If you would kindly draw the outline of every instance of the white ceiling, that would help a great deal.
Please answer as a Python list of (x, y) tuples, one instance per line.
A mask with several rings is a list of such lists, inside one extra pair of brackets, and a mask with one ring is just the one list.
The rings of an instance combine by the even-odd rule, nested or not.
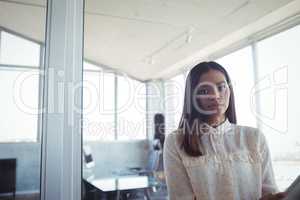
[[(205, 58), (213, 53), (253, 34), (283, 19), (300, 11), (300, 0), (229, 0), (225, 1), (215, 0), (92, 0), (86, 0), (85, 10), (85, 34), (84, 53), (86, 59), (95, 63), (109, 67), (125, 73), (140, 80), (145, 80), (168, 77), (176, 73), (181, 69), (202, 58)], [(44, 41), (45, 15), (45, 1), (39, 0), (0, 0), (0, 26), (4, 27), (39, 41)]]

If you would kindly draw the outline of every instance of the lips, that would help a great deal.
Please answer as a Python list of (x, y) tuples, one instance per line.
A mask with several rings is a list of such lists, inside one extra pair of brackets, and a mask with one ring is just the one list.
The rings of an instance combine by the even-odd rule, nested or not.
[(212, 104), (208, 106), (211, 108), (221, 107), (225, 105), (224, 104)]

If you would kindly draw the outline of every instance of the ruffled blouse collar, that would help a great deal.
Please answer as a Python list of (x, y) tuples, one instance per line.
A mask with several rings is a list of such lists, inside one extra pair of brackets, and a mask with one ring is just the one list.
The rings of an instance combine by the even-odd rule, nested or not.
[(216, 127), (211, 126), (207, 123), (202, 123), (200, 129), (202, 134), (223, 134), (227, 132), (231, 127), (231, 123), (229, 121), (227, 117), (223, 122)]

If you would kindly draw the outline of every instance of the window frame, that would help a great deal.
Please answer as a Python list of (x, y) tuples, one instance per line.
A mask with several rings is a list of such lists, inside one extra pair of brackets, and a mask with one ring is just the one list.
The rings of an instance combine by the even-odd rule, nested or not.
[(117, 112), (119, 95), (118, 92), (118, 77), (125, 77), (124, 73), (122, 73), (107, 66), (101, 65), (90, 61), (85, 59), (84, 62), (85, 63), (91, 64), (95, 66), (99, 67), (99, 72), (98, 70), (84, 69), (83, 72), (107, 73), (114, 74), (114, 123), (114, 139), (112, 140), (102, 140), (98, 139), (92, 140), (88, 140), (85, 142), (94, 141), (105, 141), (109, 142), (110, 141), (137, 141), (141, 140), (150, 139), (148, 136), (147, 121), (147, 116), (148, 108), (147, 104), (148, 104), (147, 94), (146, 81), (142, 81), (135, 78), (131, 76), (126, 76), (126, 78), (130, 78), (130, 80), (135, 81), (136, 81), (141, 84), (145, 84), (145, 93), (146, 97), (145, 104), (145, 114), (144, 112), (145, 118), (145, 138), (143, 139), (131, 139), (127, 140), (119, 139), (118, 126), (118, 110)]
[[(17, 69), (24, 70), (34, 70), (38, 72), (39, 73), (38, 88), (38, 109), (39, 111), (37, 115), (37, 130), (36, 137), (32, 139), (34, 140), (28, 142), (21, 139), (17, 141), (10, 140), (6, 141), (0, 141), (0, 144), (5, 143), (40, 143), (42, 138), (42, 113), (41, 111), (43, 107), (43, 103), (42, 99), (44, 94), (43, 93), (43, 89), (44, 83), (43, 83), (44, 61), (44, 54), (45, 46), (43, 43), (30, 38), (23, 35), (10, 30), (1, 26), (0, 27), (0, 55), (1, 57), (1, 52), (2, 35), (3, 32), (10, 34), (14, 36), (28, 41), (37, 44), (39, 47), (39, 66), (20, 65), (12, 64), (1, 64), (0, 62), (0, 69), (5, 68)], [(7, 69), (4, 71), (8, 71)]]

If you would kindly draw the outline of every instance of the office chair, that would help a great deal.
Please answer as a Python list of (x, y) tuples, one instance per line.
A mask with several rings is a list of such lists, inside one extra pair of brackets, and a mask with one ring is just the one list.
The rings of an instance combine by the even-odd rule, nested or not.
[(12, 193), (12, 199), (16, 200), (15, 199), (16, 193), (16, 159), (14, 158), (12, 159), (0, 159), (0, 193)]

